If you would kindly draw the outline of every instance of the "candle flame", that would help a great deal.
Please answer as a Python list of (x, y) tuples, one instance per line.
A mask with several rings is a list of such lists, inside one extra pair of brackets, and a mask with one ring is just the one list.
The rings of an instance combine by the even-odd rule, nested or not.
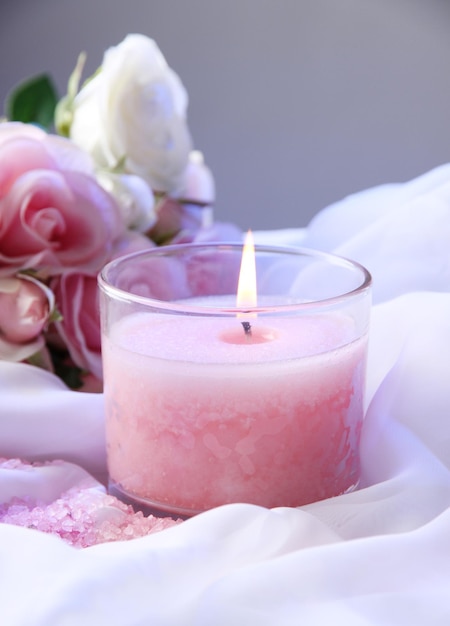
[(242, 255), (237, 294), (237, 307), (251, 310), (257, 306), (257, 297), (256, 268), (254, 242), (251, 230), (246, 233)]

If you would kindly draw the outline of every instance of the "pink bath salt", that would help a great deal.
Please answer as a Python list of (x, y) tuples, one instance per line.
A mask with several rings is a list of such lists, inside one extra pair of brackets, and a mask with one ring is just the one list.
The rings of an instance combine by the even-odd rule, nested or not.
[[(145, 517), (142, 512), (135, 512), (131, 506), (123, 503), (115, 497), (107, 494), (101, 489), (74, 487), (60, 495), (62, 496), (49, 504), (40, 503), (30, 498), (16, 498), (0, 505), (0, 523), (7, 523), (33, 529), (58, 536), (72, 546), (79, 548), (84, 548), (104, 542), (129, 540), (160, 531), (175, 525), (181, 521), (168, 518), (161, 519), (151, 516)], [(0, 459), (0, 469), (12, 469), (32, 471), (37, 464), (30, 464), (18, 459)]]

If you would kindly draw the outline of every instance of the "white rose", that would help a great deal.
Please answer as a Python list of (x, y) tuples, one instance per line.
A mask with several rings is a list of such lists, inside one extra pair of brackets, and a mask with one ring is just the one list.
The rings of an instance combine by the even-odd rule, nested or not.
[(127, 228), (141, 232), (147, 231), (155, 222), (157, 218), (155, 208), (154, 196), (148, 184), (139, 176), (127, 174), (117, 174), (102, 170), (97, 171), (97, 180), (104, 189), (114, 196), (122, 215), (125, 224)]
[(184, 173), (183, 192), (183, 198), (192, 202), (206, 205), (210, 205), (214, 204), (215, 198), (215, 185), (213, 176), (211, 171), (205, 163), (203, 155), (199, 150), (193, 150), (189, 155), (188, 164)]
[(116, 169), (121, 166), (124, 172), (141, 176), (154, 191), (175, 194), (181, 189), (191, 147), (191, 140), (186, 121), (187, 94), (177, 74), (170, 68), (155, 42), (144, 35), (133, 34), (127, 36), (119, 45), (110, 48), (105, 52), (101, 68), (85, 85), (75, 97), (70, 135), (72, 140), (91, 154), (100, 169)]

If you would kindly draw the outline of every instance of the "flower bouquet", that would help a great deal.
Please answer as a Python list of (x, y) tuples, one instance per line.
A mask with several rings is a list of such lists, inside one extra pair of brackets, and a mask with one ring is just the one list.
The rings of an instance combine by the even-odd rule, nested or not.
[(211, 215), (215, 196), (213, 177), (200, 152), (194, 149), (186, 118), (188, 97), (181, 80), (169, 66), (155, 42), (144, 35), (133, 34), (105, 52), (101, 66), (92, 76), (82, 82), (85, 55), (81, 54), (68, 83), (67, 95), (59, 100), (50, 78), (45, 75), (31, 79), (13, 90), (6, 101), (6, 118), (0, 122), (0, 359), (32, 363), (53, 371), (72, 389), (102, 390), (102, 374), (99, 315), (97, 297), (97, 274), (104, 264), (121, 255), (154, 246), (170, 243), (241, 238), (239, 230), (231, 224), (214, 223)]

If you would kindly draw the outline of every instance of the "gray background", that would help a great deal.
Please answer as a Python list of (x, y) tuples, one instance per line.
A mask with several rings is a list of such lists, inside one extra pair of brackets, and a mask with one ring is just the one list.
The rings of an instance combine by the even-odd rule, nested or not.
[(87, 72), (92, 73), (101, 62), (104, 49), (121, 41), (128, 32), (139, 32), (153, 37), (187, 88), (190, 99), (188, 121), (196, 146), (203, 151), (215, 177), (217, 188), (216, 218), (256, 229), (304, 226), (319, 209), (348, 194), (380, 183), (408, 180), (450, 159), (450, 0), (2, 0), (0, 19), (0, 92), (2, 99), (15, 83), (42, 70), (50, 72), (63, 96), (68, 76), (81, 49), (88, 53)]

